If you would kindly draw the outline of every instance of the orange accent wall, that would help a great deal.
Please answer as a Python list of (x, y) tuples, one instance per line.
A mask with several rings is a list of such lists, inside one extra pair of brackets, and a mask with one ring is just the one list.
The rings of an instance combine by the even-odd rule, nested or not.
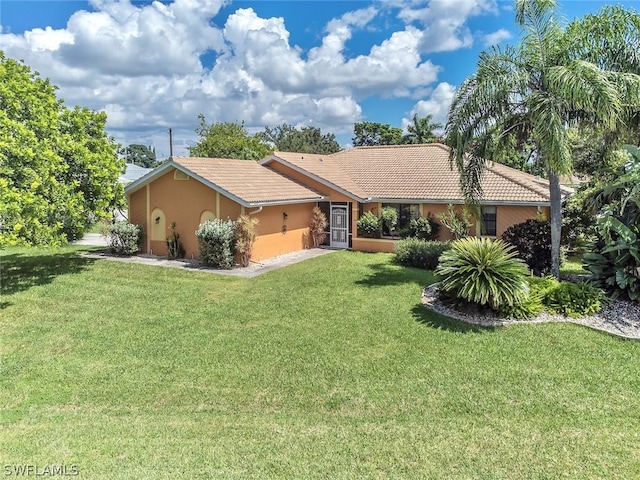
[[(226, 197), (221, 194), (220, 197), (220, 213), (219, 218), (224, 220), (228, 218), (235, 220), (241, 215), (242, 206), (241, 205)], [(213, 209), (212, 209), (215, 213), (215, 197), (214, 200)]]
[(395, 247), (396, 241), (393, 240), (383, 239), (357, 238), (353, 238), (353, 249), (358, 251), (371, 252), (382, 252), (391, 253), (395, 252)]
[[(272, 257), (309, 248), (309, 223), (315, 203), (306, 203), (264, 207), (260, 213), (254, 215), (260, 220), (257, 229), (258, 237), (254, 246), (252, 261), (260, 261)], [(287, 218), (283, 219), (283, 213), (287, 213)], [(254, 209), (246, 209), (251, 212)]]
[[(172, 222), (176, 222), (176, 230), (180, 235), (180, 239), (185, 247), (185, 258), (198, 257), (198, 246), (195, 232), (199, 226), (201, 213), (206, 209), (215, 211), (216, 201), (215, 203), (216, 192), (207, 186), (192, 178), (188, 180), (174, 180), (174, 169), (168, 172), (150, 184), (150, 202), (149, 211), (158, 208), (162, 209), (165, 215), (167, 231), (165, 235), (169, 235)], [(160, 241), (151, 241), (151, 249), (155, 255), (167, 255), (166, 242)], [(132, 195), (132, 204), (136, 203)]]
[(129, 196), (128, 201), (128, 219), (130, 223), (142, 225), (145, 233), (145, 235), (147, 230), (146, 207), (146, 191), (144, 187)]
[(498, 206), (496, 211), (497, 219), (496, 237), (500, 238), (506, 229), (513, 225), (517, 224), (536, 217), (537, 213), (537, 207), (533, 206)]

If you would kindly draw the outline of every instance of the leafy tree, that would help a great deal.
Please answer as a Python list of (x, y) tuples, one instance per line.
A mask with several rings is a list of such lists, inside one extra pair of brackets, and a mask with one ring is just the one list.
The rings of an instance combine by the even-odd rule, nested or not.
[(117, 144), (105, 133), (106, 115), (79, 107), (70, 110), (55, 95), (56, 87), (22, 62), (7, 58), (0, 51), (0, 168), (0, 245), (58, 245), (80, 237), (96, 220), (108, 218), (115, 207), (123, 206), (123, 187), (117, 182), (125, 164), (117, 157)]
[(402, 129), (397, 127), (393, 127), (388, 124), (384, 124), (375, 122), (356, 122), (354, 125), (354, 135), (352, 142), (354, 146), (368, 146), (391, 145), (396, 145), (402, 143)]
[(334, 134), (322, 134), (320, 129), (316, 127), (306, 126), (298, 129), (288, 124), (283, 124), (272, 128), (265, 126), (265, 131), (260, 135), (263, 141), (272, 145), (277, 150), (287, 152), (299, 152), (304, 153), (327, 154), (335, 153), (342, 150), (336, 139)]
[(402, 143), (409, 144), (416, 144), (431, 143), (439, 137), (434, 132), (434, 130), (442, 129), (443, 125), (438, 122), (432, 122), (432, 115), (427, 115), (424, 117), (418, 117), (417, 114), (413, 116), (412, 123), (407, 128), (408, 133), (402, 138)]
[[(452, 157), (460, 172), (462, 189), (468, 201), (477, 204), (482, 195), (481, 178), (491, 153), (497, 151), (510, 132), (516, 134), (520, 142), (527, 142), (534, 147), (533, 160), (544, 166), (549, 180), (551, 210), (552, 274), (559, 277), (561, 220), (561, 193), (559, 176), (572, 172), (572, 161), (567, 126), (589, 121), (614, 131), (640, 107), (640, 76), (616, 69), (615, 65), (632, 65), (633, 61), (592, 63), (581, 48), (589, 38), (599, 38), (594, 26), (603, 22), (618, 33), (610, 38), (624, 38), (638, 46), (637, 14), (618, 8), (604, 10), (597, 18), (583, 24), (579, 21), (565, 29), (559, 26), (553, 13), (557, 3), (552, 0), (515, 0), (516, 21), (525, 30), (520, 44), (503, 50), (497, 47), (480, 55), (476, 73), (463, 82), (452, 103), (446, 128), (448, 145), (452, 147)], [(614, 44), (603, 55), (629, 54), (637, 56), (635, 50), (627, 50)], [(611, 11), (616, 13), (616, 23), (610, 23)]]
[(130, 145), (119, 150), (119, 154), (124, 156), (127, 163), (131, 163), (146, 168), (155, 168), (159, 163), (156, 158), (155, 148), (151, 148), (145, 145), (137, 144), (130, 144)]
[(244, 122), (240, 123), (232, 122), (220, 122), (211, 124), (207, 124), (204, 114), (199, 114), (200, 126), (195, 130), (200, 138), (199, 142), (194, 146), (189, 148), (190, 155), (196, 157), (225, 158), (258, 160), (267, 156), (270, 150), (269, 147), (262, 142), (260, 135), (249, 135), (244, 126)]

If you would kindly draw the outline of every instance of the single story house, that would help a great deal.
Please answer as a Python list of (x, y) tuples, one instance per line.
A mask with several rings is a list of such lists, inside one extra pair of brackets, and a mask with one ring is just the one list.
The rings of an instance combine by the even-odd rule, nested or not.
[[(126, 187), (130, 222), (142, 225), (147, 235), (143, 251), (161, 255), (166, 254), (166, 239), (174, 222), (188, 258), (199, 256), (195, 232), (201, 222), (212, 218), (235, 219), (242, 214), (255, 215), (259, 220), (258, 235), (252, 259), (256, 261), (310, 247), (308, 227), (313, 207), (320, 206), (329, 221), (327, 244), (331, 247), (377, 252), (393, 252), (395, 240), (387, 238), (375, 239), (358, 237), (356, 221), (365, 211), (379, 215), (383, 207), (392, 206), (398, 210), (400, 227), (413, 217), (433, 215), (446, 211), (448, 204), (463, 205), (457, 170), (451, 170), (448, 147), (438, 143), (429, 144), (369, 147), (357, 147), (328, 155), (276, 152), (261, 161), (183, 157), (175, 157)], [(483, 195), (480, 220), (470, 228), (473, 235), (499, 236), (510, 226), (542, 214), (548, 216), (549, 202), (548, 184), (545, 180), (496, 163), (489, 166), (483, 178)], [(450, 239), (448, 230), (441, 227), (439, 235), (442, 240)]]

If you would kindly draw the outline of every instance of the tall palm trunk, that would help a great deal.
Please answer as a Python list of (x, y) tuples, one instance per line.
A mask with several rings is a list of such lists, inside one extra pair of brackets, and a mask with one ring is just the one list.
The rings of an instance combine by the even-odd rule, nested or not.
[(560, 242), (561, 236), (562, 214), (561, 212), (562, 204), (561, 192), (559, 176), (550, 169), (548, 172), (549, 179), (550, 205), (551, 246), (551, 271), (552, 275), (559, 279), (560, 273)]

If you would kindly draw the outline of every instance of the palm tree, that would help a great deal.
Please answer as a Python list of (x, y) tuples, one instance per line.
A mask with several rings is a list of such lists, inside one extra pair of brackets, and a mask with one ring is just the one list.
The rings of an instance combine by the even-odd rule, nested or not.
[(435, 130), (442, 129), (443, 125), (438, 122), (431, 122), (432, 118), (432, 115), (427, 115), (424, 117), (419, 117), (415, 113), (412, 120), (413, 123), (408, 125), (407, 129), (408, 133), (402, 137), (402, 143), (407, 144), (414, 144), (431, 143), (438, 138), (434, 131)]
[[(545, 167), (549, 180), (552, 254), (552, 273), (558, 278), (560, 262), (561, 204), (560, 175), (572, 173), (572, 160), (567, 127), (587, 121), (615, 131), (630, 111), (640, 105), (640, 75), (611, 68), (603, 61), (597, 65), (585, 59), (585, 48), (580, 47), (580, 28), (561, 28), (554, 15), (556, 0), (515, 0), (516, 21), (524, 30), (520, 44), (515, 47), (495, 48), (480, 55), (476, 73), (464, 81), (455, 96), (450, 109), (446, 129), (446, 142), (451, 148), (451, 158), (458, 168), (463, 193), (470, 204), (478, 205), (482, 195), (481, 179), (488, 160), (515, 137), (520, 144), (528, 143), (534, 147), (533, 159)], [(624, 12), (612, 28), (625, 29), (637, 38), (638, 15), (633, 12)], [(607, 29), (599, 29), (605, 35)]]

